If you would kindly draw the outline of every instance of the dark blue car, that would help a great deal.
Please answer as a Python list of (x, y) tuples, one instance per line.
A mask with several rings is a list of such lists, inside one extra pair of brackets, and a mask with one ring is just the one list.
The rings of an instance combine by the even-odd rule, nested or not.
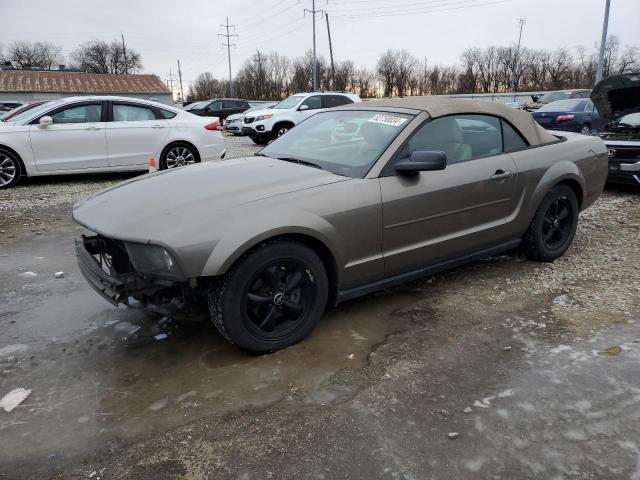
[(535, 120), (544, 128), (550, 130), (557, 130), (579, 132), (584, 134), (588, 134), (593, 130), (599, 130), (606, 122), (600, 116), (591, 99), (579, 98), (581, 99), (568, 99), (556, 101), (545, 105), (536, 111), (532, 113)]

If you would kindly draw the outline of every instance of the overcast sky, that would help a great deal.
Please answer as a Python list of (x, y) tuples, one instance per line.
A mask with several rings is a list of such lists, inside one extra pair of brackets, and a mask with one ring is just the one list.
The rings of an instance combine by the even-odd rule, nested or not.
[[(0, 0), (0, 45), (6, 46), (15, 40), (44, 40), (60, 45), (66, 55), (82, 42), (93, 39), (113, 40), (123, 34), (128, 44), (142, 53), (144, 72), (155, 73), (165, 81), (170, 69), (175, 73), (177, 58), (181, 61), (185, 86), (200, 72), (209, 71), (220, 77), (227, 75), (227, 56), (217, 35), (227, 15), (240, 37), (233, 40), (238, 46), (232, 52), (232, 68), (236, 68), (259, 49), (263, 51), (274, 50), (290, 56), (299, 56), (312, 46), (312, 24), (310, 16), (303, 17), (303, 9), (312, 7), (310, 0)], [(471, 46), (507, 45), (517, 40), (517, 18), (526, 18), (522, 40), (523, 45), (534, 48), (574, 47), (580, 45), (591, 47), (600, 39), (605, 0), (317, 0), (316, 7), (329, 13), (336, 60), (350, 59), (359, 65), (374, 65), (379, 54), (388, 48), (403, 48), (433, 64), (458, 62), (461, 51)], [(609, 33), (618, 36), (623, 44), (640, 45), (640, 0), (612, 0)], [(329, 56), (325, 18), (317, 18), (318, 54)]]

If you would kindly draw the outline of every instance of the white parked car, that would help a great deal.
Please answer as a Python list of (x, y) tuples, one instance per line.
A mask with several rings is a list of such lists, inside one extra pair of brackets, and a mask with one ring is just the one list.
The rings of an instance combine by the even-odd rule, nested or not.
[(123, 97), (95, 96), (91, 97), (71, 97), (47, 103), (12, 117), (9, 122), (0, 122), (0, 189), (8, 188), (16, 184), (21, 176), (55, 175), (115, 171), (131, 171), (148, 170), (151, 157), (156, 160), (160, 169), (172, 168), (198, 162), (223, 158), (225, 154), (224, 143), (217, 118), (197, 116), (179, 109), (155, 102)]
[(282, 135), (299, 123), (317, 112), (331, 108), (362, 101), (358, 95), (340, 92), (314, 92), (293, 95), (275, 105), (271, 109), (259, 110), (244, 116), (242, 132), (249, 137), (257, 144), (262, 145)]
[(261, 102), (260, 105), (253, 106), (244, 112), (236, 114), (230, 115), (225, 119), (223, 127), (224, 131), (238, 135), (242, 135), (242, 129), (244, 117), (251, 114), (251, 113), (259, 110), (270, 109), (279, 102)]

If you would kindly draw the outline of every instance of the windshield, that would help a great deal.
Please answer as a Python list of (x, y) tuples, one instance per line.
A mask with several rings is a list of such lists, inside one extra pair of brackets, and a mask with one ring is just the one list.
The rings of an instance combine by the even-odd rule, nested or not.
[(305, 96), (303, 95), (293, 95), (275, 105), (272, 109), (289, 109), (295, 107), (301, 100), (305, 98)]
[(42, 104), (41, 104), (23, 111), (8, 119), (9, 122), (19, 122), (30, 118), (39, 115), (45, 111), (50, 108), (53, 102), (47, 102)]
[(202, 101), (198, 102), (190, 104), (185, 107), (184, 106), (184, 110), (201, 109), (205, 107), (209, 102), (210, 101)]
[(539, 102), (545, 104), (559, 100), (571, 98), (571, 92), (551, 92), (544, 95), (540, 98)]
[(538, 111), (561, 112), (583, 110), (586, 100), (582, 99), (567, 99), (565, 100), (560, 100), (549, 103), (541, 107)]
[(404, 114), (369, 111), (330, 111), (315, 114), (263, 149), (260, 154), (275, 158), (294, 160), (316, 164), (323, 169), (339, 175), (362, 179), (388, 146), (409, 122), (413, 116)]

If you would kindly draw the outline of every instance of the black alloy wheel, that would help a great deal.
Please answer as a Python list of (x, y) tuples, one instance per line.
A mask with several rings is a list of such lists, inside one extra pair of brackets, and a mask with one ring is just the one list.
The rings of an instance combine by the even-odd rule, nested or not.
[(298, 260), (277, 260), (256, 273), (246, 289), (243, 320), (256, 337), (270, 341), (278, 341), (284, 339), (294, 331), (312, 304), (317, 293), (314, 284), (310, 281), (308, 267)]
[(563, 255), (572, 243), (577, 227), (579, 211), (579, 204), (574, 190), (566, 184), (561, 184), (552, 188), (542, 200), (522, 241), (522, 247), (525, 253), (529, 258), (540, 261), (552, 261)]
[(555, 250), (566, 242), (567, 238), (570, 233), (573, 220), (571, 217), (571, 212), (572, 206), (567, 197), (557, 197), (551, 203), (544, 214), (542, 231), (543, 239), (545, 246), (551, 250)]
[(256, 353), (272, 352), (299, 342), (311, 332), (324, 313), (328, 300), (329, 283), (323, 262), (313, 250), (304, 244), (284, 238), (266, 241), (241, 257), (209, 291), (209, 307), (212, 321), (221, 334), (227, 339), (242, 349)]

